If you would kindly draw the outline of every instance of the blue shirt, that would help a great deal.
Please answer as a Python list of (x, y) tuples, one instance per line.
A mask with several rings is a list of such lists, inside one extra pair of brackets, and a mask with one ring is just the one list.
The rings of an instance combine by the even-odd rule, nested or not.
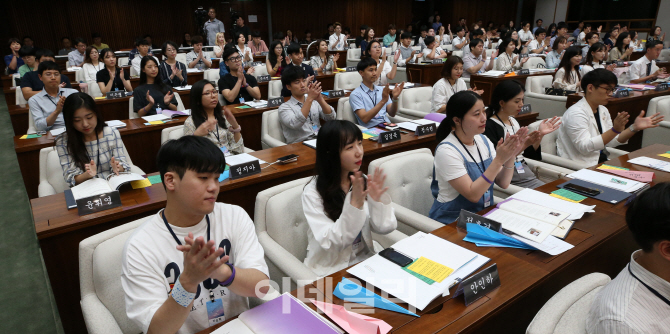
[(351, 107), (358, 122), (358, 124), (367, 128), (371, 128), (379, 124), (390, 121), (387, 114), (387, 108), (388, 104), (392, 103), (391, 101), (382, 107), (378, 113), (367, 123), (363, 122), (356, 113), (356, 110), (363, 109), (367, 111), (371, 109), (382, 100), (383, 87), (379, 86), (374, 86), (374, 91), (362, 84), (350, 94), (349, 101)]
[[(12, 74), (17, 73), (20, 66), (24, 65), (24, 62), (22, 58), (18, 57), (17, 56), (16, 69), (14, 70), (10, 70), (12, 69), (7, 68), (8, 72), (8, 74)], [(14, 57), (13, 54), (9, 54), (11, 55), (6, 55), (4, 58), (4, 62), (7, 67), (11, 62), (13, 57)]]
[(554, 50), (552, 50), (552, 51), (546, 54), (545, 60), (546, 68), (557, 68), (560, 64), (561, 59), (560, 58), (560, 54), (559, 54)]

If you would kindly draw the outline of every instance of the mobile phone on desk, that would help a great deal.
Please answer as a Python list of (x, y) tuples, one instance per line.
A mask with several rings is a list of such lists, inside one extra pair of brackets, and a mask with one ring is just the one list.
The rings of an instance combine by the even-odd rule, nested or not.
[(410, 264), (415, 260), (397, 251), (392, 248), (387, 248), (378, 253), (380, 256), (402, 267), (404, 267)]
[(286, 156), (278, 158), (277, 161), (280, 164), (285, 164), (297, 161), (298, 157), (299, 156), (295, 154), (291, 154)]
[(580, 194), (582, 194), (591, 197), (598, 196), (601, 192), (598, 190), (581, 186), (573, 184), (566, 184), (563, 188)]

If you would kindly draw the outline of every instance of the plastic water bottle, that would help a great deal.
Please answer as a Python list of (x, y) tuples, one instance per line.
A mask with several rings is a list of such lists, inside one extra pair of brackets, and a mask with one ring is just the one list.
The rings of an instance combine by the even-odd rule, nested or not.
[(88, 94), (88, 84), (83, 81), (80, 81), (79, 85), (81, 93), (82, 92)]

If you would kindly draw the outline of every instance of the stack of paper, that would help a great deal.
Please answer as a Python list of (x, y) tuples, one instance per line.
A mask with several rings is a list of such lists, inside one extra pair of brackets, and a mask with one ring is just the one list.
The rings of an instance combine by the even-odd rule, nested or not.
[(162, 114), (155, 114), (157, 115), (144, 116), (141, 118), (150, 123), (157, 121), (162, 121), (170, 119), (171, 118), (167, 116)]
[(118, 120), (109, 120), (111, 121), (106, 121), (107, 126), (114, 128), (121, 128), (126, 127), (126, 123), (123, 122)]
[(664, 171), (666, 172), (670, 172), (670, 162), (665, 161), (651, 158), (647, 157), (638, 157), (627, 161), (631, 163), (651, 168)]
[(50, 131), (51, 135), (54, 137), (58, 136), (59, 135), (64, 132), (65, 132), (66, 129), (63, 127), (64, 128), (59, 128), (51, 130)]
[(484, 76), (497, 77), (503, 75), (507, 72), (504, 71), (488, 71), (486, 72), (478, 74)]
[[(502, 224), (503, 229), (510, 231), (526, 239), (536, 242), (541, 243), (571, 215), (569, 213), (512, 198), (508, 199), (498, 204), (496, 208), (488, 212), (484, 217), (494, 220)], [(571, 222), (566, 228), (571, 227)]]
[(321, 311), (329, 317), (348, 333), (361, 334), (387, 334), (392, 328), (389, 324), (382, 320), (349, 311), (343, 306), (333, 304), (312, 299), (311, 302)]
[(420, 125), (434, 124), (439, 127), (439, 123), (431, 120), (423, 119), (415, 119), (417, 120), (413, 120), (406, 122), (398, 123), (397, 125), (401, 128), (408, 130), (412, 132), (415, 132), (417, 127)]
[(252, 161), (257, 160), (259, 160), (259, 164), (263, 164), (268, 162), (265, 161), (260, 159), (250, 155), (251, 154), (244, 153), (240, 153), (242, 154), (233, 155), (226, 157), (226, 164), (230, 166), (233, 166)]
[(525, 249), (535, 250), (539, 250), (551, 255), (558, 255), (574, 247), (574, 246), (553, 236), (548, 236), (541, 244), (515, 235), (508, 235), (504, 233), (499, 233), (477, 224), (467, 223), (467, 236), (462, 240), (475, 243), (478, 247), (505, 247)]
[(560, 211), (566, 212), (571, 215), (567, 219), (575, 220), (582, 218), (583, 214), (589, 212), (594, 212), (595, 205), (593, 206), (588, 206), (577, 203), (572, 203), (556, 198), (544, 193), (531, 189), (525, 189), (509, 197), (510, 198), (518, 199), (524, 201)]
[(587, 169), (583, 169), (568, 175), (568, 177), (578, 179), (600, 185), (606, 187), (625, 192), (632, 193), (636, 192), (649, 185), (648, 184), (619, 177)]
[(244, 104), (250, 107), (255, 108), (262, 108), (267, 106), (267, 100), (259, 100), (257, 101), (250, 101), (244, 102)]
[(175, 87), (173, 88), (178, 91), (190, 90), (192, 86), (190, 85), (185, 85), (187, 86)]
[(191, 73), (204, 72), (196, 68), (187, 68), (187, 73)]

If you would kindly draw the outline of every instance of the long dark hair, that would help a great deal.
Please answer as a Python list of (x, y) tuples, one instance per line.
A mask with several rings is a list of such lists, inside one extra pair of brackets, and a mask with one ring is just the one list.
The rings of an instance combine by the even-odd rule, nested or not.
[(354, 123), (342, 120), (332, 120), (325, 123), (318, 133), (317, 137), (316, 160), (315, 168), (316, 176), (316, 188), (323, 201), (324, 212), (331, 220), (336, 221), (341, 215), (344, 204), (344, 200), (346, 195), (341, 186), (341, 166), (340, 153), (345, 146), (354, 142), (363, 140), (361, 131)]
[(506, 80), (499, 83), (495, 88), (491, 96), (490, 104), (487, 109), (487, 117), (490, 118), (499, 112), (501, 107), (499, 102), (507, 102), (511, 100), (515, 97), (522, 92), (525, 92), (525, 89), (521, 83), (515, 80)]
[[(206, 112), (203, 107), (202, 102), (202, 98), (204, 89), (206, 85), (211, 85), (214, 90), (216, 88), (207, 80), (203, 79), (193, 84), (191, 90), (190, 94), (191, 106), (191, 116), (194, 124), (196, 128), (206, 121), (208, 117)], [(216, 119), (219, 126), (227, 130), (225, 119), (222, 112), (222, 108), (219, 102), (214, 109), (214, 115)]]
[[(370, 50), (371, 52), (372, 45), (375, 43), (377, 43), (381, 46), (379, 47), (383, 47), (381, 43), (380, 42), (376, 40), (373, 40), (369, 42), (365, 51), (366, 51), (366, 55), (369, 57), (371, 57)], [(380, 61), (381, 60), (382, 54), (380, 54)]]
[[(506, 49), (509, 44), (514, 42), (511, 38), (507, 37), (502, 40), (502, 41), (498, 46), (498, 56), (500, 56), (504, 53), (506, 53)], [(515, 48), (516, 50), (516, 43), (514, 43)], [(515, 51), (511, 52), (514, 53), (514, 52)]]
[[(548, 26), (547, 30), (547, 34), (548, 34), (553, 37), (556, 33), (557, 31), (557, 27), (556, 23), (552, 23)], [(552, 28), (554, 29), (552, 32)]]
[(106, 125), (101, 112), (99, 111), (93, 98), (85, 93), (78, 92), (70, 95), (66, 98), (63, 107), (63, 115), (65, 126), (65, 132), (57, 137), (67, 141), (66, 147), (69, 154), (77, 167), (84, 170), (86, 164), (90, 163), (90, 158), (86, 150), (83, 133), (75, 129), (74, 124), (74, 115), (77, 110), (84, 108), (91, 111), (95, 114), (97, 122), (95, 129), (96, 136), (100, 134)]
[(443, 141), (451, 132), (456, 126), (455, 122), (453, 120), (454, 117), (458, 118), (462, 120), (469, 110), (480, 100), (482, 100), (481, 96), (472, 91), (460, 91), (451, 96), (451, 97), (448, 101), (446, 107), (446, 117), (439, 125), (436, 135), (436, 139), (438, 143)]
[(616, 42), (614, 46), (622, 53), (624, 53), (626, 49), (630, 48), (629, 47), (629, 43), (628, 43), (624, 45), (624, 39), (630, 36), (631, 35), (627, 32), (623, 32), (618, 35)]
[[(91, 45), (89, 46), (88, 46), (85, 52), (84, 63), (88, 63), (92, 64), (92, 60), (90, 56), (91, 51), (94, 49), (97, 51), (98, 51), (97, 47)], [(98, 60), (100, 63), (100, 54)]]
[[(277, 63), (278, 59), (276, 54), (275, 53), (275, 49), (277, 45), (282, 45), (282, 41), (278, 40), (274, 40), (270, 45), (269, 51), (268, 54), (268, 59), (270, 63), (273, 68)], [(283, 50), (283, 46), (282, 46), (282, 50)], [(281, 63), (280, 66), (281, 68)]]
[(572, 76), (571, 72), (574, 70), (577, 74), (578, 80), (581, 80), (581, 77), (579, 69), (579, 64), (575, 65), (576, 66), (571, 66), (571, 58), (578, 55), (581, 55), (581, 49), (575, 46), (571, 46), (565, 50), (565, 52), (559, 65), (559, 69), (563, 68), (565, 72), (564, 79), (567, 83), (572, 83)]
[[(158, 68), (159, 64), (158, 61), (151, 56), (148, 55), (143, 57), (141, 61), (139, 85), (147, 84), (147, 74), (143, 70), (148, 62), (150, 61), (155, 63)], [(163, 93), (167, 92), (170, 88), (164, 83), (162, 79), (161, 73), (159, 70), (156, 77), (154, 80), (154, 84), (160, 88)]]
[[(597, 42), (592, 45), (588, 50), (586, 58), (584, 62), (585, 65), (592, 66), (592, 64), (594, 60), (592, 54), (592, 52), (597, 52), (602, 50), (606, 50), (606, 45), (600, 42)], [(600, 63), (604, 62), (604, 59), (599, 62)]]
[(105, 60), (105, 57), (107, 53), (111, 53), (114, 57), (116, 60), (115, 64), (115, 68), (119, 69), (118, 63), (118, 59), (116, 56), (116, 55), (113, 50), (109, 48), (104, 48), (106, 49), (102, 49), (99, 53), (99, 62), (102, 62), (106, 68)]
[[(454, 67), (458, 64), (464, 64), (463, 60), (458, 56), (453, 55), (448, 57), (446, 61), (444, 63), (441, 73), (442, 79), (443, 77), (446, 81), (447, 80), (451, 78), (452, 71)], [(457, 78), (453, 80), (456, 82)]]
[(182, 44), (184, 47), (188, 47), (192, 46), (192, 39), (190, 42), (186, 40), (185, 36), (188, 34), (188, 35), (192, 35), (191, 34), (186, 32), (186, 33), (183, 34), (183, 40)]

